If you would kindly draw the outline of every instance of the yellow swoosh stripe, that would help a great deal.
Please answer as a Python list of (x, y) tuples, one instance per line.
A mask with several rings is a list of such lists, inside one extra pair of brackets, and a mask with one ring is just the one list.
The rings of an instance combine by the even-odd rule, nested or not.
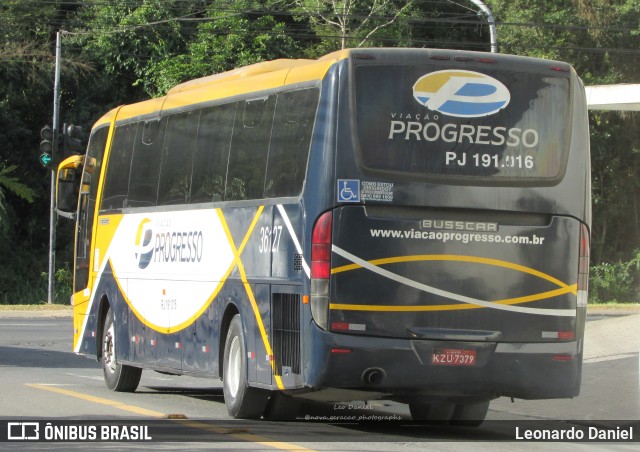
[[(234, 255), (234, 259), (214, 291), (210, 296), (207, 301), (191, 318), (181, 324), (168, 327), (159, 326), (151, 323), (142, 316), (135, 308), (128, 298), (125, 291), (116, 275), (112, 265), (113, 276), (124, 299), (133, 313), (150, 328), (159, 332), (166, 334), (177, 332), (193, 324), (197, 319), (209, 306), (221, 290), (232, 271), (237, 266), (240, 273), (241, 279), (250, 301), (263, 342), (268, 355), (273, 357), (273, 352), (269, 340), (256, 300), (248, 280), (245, 269), (240, 257), (265, 207), (260, 205), (239, 247), (236, 248), (235, 243), (223, 213), (221, 209), (216, 209), (216, 213), (220, 220), (228, 242)], [(275, 364), (274, 360), (270, 360), (270, 364), (272, 368), (276, 383), (279, 389), (284, 389), (281, 377), (275, 373)]]
[[(366, 305), (346, 304), (330, 303), (330, 309), (340, 310), (363, 311), (394, 312), (415, 312), (460, 310), (477, 309), (486, 308), (483, 306), (462, 303), (460, 304), (409, 306), (387, 305)], [(550, 298), (568, 293), (574, 293), (577, 289), (577, 285), (573, 285), (558, 289), (533, 295), (494, 301), (495, 304), (512, 305)]]
[[(413, 255), (411, 256), (401, 256), (378, 259), (367, 261), (371, 264), (377, 266), (397, 263), (401, 263), (421, 261), (451, 261), (477, 263), (506, 268), (530, 274), (546, 280), (560, 287), (568, 287), (567, 284), (547, 274), (531, 268), (510, 262), (495, 259), (472, 256), (452, 255)], [(362, 268), (362, 266), (354, 263), (334, 268), (331, 270), (331, 274), (335, 274)]]
[[(371, 260), (365, 262), (376, 267), (389, 264), (424, 261), (450, 261), (476, 263), (511, 269), (517, 271), (533, 275), (557, 285), (558, 289), (525, 296), (493, 301), (492, 303), (503, 305), (514, 305), (551, 298), (569, 293), (577, 295), (577, 284), (569, 285), (547, 274), (531, 268), (510, 262), (495, 259), (472, 256), (452, 255), (415, 255), (411, 256), (400, 256)], [(333, 310), (367, 311), (380, 312), (411, 312), (444, 311), (478, 309), (487, 307), (471, 303), (463, 303), (440, 305), (427, 305), (411, 306), (350, 304), (332, 303), (328, 306)], [(363, 264), (354, 263), (333, 268), (330, 273), (335, 274), (363, 268)]]
[[(242, 281), (250, 301), (262, 339), (266, 351), (269, 356), (273, 356), (273, 352), (269, 340), (256, 300), (250, 285), (242, 262), (240, 256), (265, 206), (260, 206), (239, 248), (236, 249), (234, 240), (229, 229), (225, 218), (221, 210), (217, 210), (219, 217), (228, 240), (234, 254), (234, 264), (238, 267)], [(270, 360), (270, 362), (276, 383), (279, 389), (285, 389), (281, 377), (275, 373), (275, 364), (274, 360)]]

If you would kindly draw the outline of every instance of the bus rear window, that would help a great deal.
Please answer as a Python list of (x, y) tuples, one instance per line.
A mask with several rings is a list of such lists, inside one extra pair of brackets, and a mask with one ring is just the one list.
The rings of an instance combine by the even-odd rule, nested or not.
[(381, 66), (362, 65), (355, 68), (355, 91), (358, 149), (361, 164), (367, 172), (384, 172), (386, 176), (419, 179), (434, 179), (448, 183), (466, 183), (482, 185), (550, 185), (558, 182), (563, 174), (567, 155), (571, 120), (569, 104), (569, 79), (563, 75), (493, 70), (465, 70), (426, 66)]

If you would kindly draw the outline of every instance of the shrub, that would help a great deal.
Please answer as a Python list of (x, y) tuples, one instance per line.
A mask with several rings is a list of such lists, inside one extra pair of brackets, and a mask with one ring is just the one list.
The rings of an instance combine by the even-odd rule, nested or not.
[(590, 270), (589, 287), (589, 298), (590, 302), (636, 302), (639, 297), (639, 292), (640, 276), (638, 275), (640, 268), (640, 250), (636, 250), (632, 259), (626, 262), (604, 263), (597, 265), (591, 266)]

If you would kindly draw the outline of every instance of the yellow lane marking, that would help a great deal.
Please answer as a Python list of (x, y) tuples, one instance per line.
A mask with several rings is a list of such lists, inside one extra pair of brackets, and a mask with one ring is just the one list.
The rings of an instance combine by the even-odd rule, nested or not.
[(163, 413), (115, 401), (98, 397), (92, 396), (69, 390), (53, 386), (40, 384), (26, 384), (26, 386), (34, 388), (48, 391), (72, 397), (99, 404), (110, 406), (122, 410), (145, 416), (157, 418), (161, 418), (165, 416), (165, 413)]
[[(202, 422), (175, 420), (174, 422), (178, 422), (186, 426), (229, 436), (240, 440), (254, 443), (274, 448), (280, 450), (303, 451), (311, 451), (309, 449), (289, 443), (277, 441), (261, 436), (250, 433), (245, 430), (234, 428), (224, 428), (212, 426)], [(145, 416), (156, 418), (166, 418), (167, 414), (111, 400), (93, 396), (49, 385), (41, 384), (26, 384), (26, 386), (56, 393), (103, 405), (109, 406), (126, 411)]]
[[(269, 356), (273, 356), (273, 352), (269, 340), (257, 303), (249, 282), (240, 256), (244, 249), (262, 213), (264, 206), (260, 206), (257, 211), (250, 226), (241, 243), (240, 247), (236, 248), (235, 243), (230, 231), (223, 213), (219, 208), (217, 212), (230, 245), (234, 254), (234, 262), (237, 266), (240, 273), (241, 279), (247, 293), (262, 339), (266, 351)], [(275, 360), (269, 360), (271, 365), (276, 384), (279, 389), (285, 389), (281, 377), (276, 375)]]
[(239, 428), (222, 428), (213, 426), (197, 421), (176, 421), (183, 425), (203, 430), (210, 431), (214, 433), (223, 434), (244, 441), (258, 444), (274, 448), (279, 450), (302, 451), (310, 451), (312, 450), (293, 444), (284, 442), (274, 441), (268, 438), (250, 433)]

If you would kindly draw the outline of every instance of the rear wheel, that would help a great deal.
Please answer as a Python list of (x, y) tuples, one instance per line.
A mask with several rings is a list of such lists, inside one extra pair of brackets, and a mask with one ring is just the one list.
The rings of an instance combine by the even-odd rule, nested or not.
[(456, 404), (450, 423), (454, 425), (474, 427), (480, 426), (483, 422), (488, 411), (490, 400), (473, 403)]
[(409, 409), (413, 420), (421, 421), (425, 421), (438, 424), (443, 423), (448, 423), (452, 417), (454, 412), (455, 406), (454, 402), (442, 401), (426, 403), (409, 403)]
[(235, 315), (231, 321), (225, 343), (223, 367), (223, 390), (225, 402), (229, 415), (235, 418), (255, 419), (262, 417), (270, 392), (262, 389), (250, 387), (247, 380), (247, 351), (244, 340), (240, 315)]
[(116, 363), (116, 347), (115, 330), (113, 320), (113, 313), (109, 307), (103, 328), (102, 343), (102, 354), (101, 359), (105, 383), (108, 389), (119, 392), (134, 392), (138, 386), (141, 376), (142, 369), (126, 365)]
[(264, 415), (264, 420), (280, 421), (291, 420), (295, 420), (302, 407), (302, 400), (284, 394), (277, 391), (272, 393), (271, 397), (266, 408)]

